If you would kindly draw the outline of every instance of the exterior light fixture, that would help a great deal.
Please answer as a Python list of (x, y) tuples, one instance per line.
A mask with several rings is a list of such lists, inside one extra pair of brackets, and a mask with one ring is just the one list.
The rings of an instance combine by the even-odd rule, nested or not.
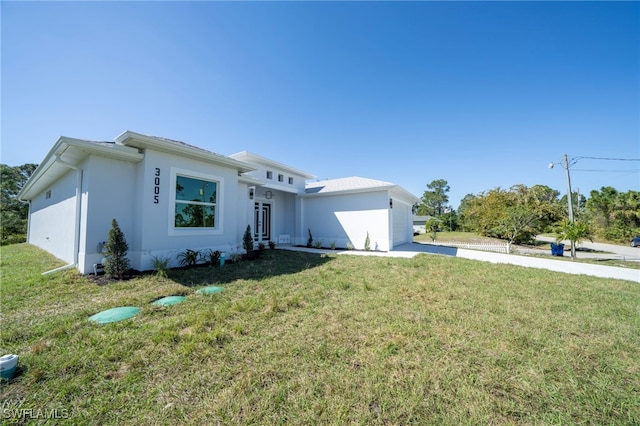
[(389, 208), (392, 209), (393, 207), (393, 200), (391, 197), (389, 200)]
[(274, 196), (273, 195), (272, 191), (266, 191), (265, 194), (264, 193), (266, 199), (270, 199)]

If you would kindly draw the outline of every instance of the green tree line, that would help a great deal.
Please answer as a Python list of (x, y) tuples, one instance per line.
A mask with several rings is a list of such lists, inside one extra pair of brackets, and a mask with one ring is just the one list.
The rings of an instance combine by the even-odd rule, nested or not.
[(4, 164), (0, 164), (0, 238), (2, 245), (16, 243), (25, 241), (26, 237), (27, 228), (28, 204), (18, 200), (17, 195), (36, 168), (37, 164), (26, 164), (19, 166), (11, 167)]
[(581, 236), (591, 236), (610, 241), (627, 242), (635, 235), (640, 235), (640, 192), (634, 191), (620, 192), (611, 187), (603, 187), (599, 190), (591, 191), (588, 198), (581, 194), (573, 193), (572, 200), (574, 208), (575, 224), (574, 229), (567, 230), (568, 205), (566, 195), (560, 197), (560, 192), (542, 184), (528, 187), (524, 185), (515, 185), (508, 189), (496, 188), (477, 194), (468, 194), (463, 198), (457, 211), (448, 211), (448, 194), (450, 187), (445, 179), (437, 179), (428, 184), (419, 204), (413, 207), (416, 214), (431, 216), (439, 220), (441, 227), (474, 232), (485, 236), (499, 238), (515, 243), (529, 243), (536, 235), (553, 231), (558, 234), (575, 233), (578, 229)]

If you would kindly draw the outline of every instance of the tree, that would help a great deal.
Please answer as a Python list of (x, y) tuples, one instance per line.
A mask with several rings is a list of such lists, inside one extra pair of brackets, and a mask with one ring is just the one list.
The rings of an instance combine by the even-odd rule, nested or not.
[(563, 216), (562, 209), (556, 197), (560, 194), (551, 188), (539, 185), (529, 188), (524, 185), (516, 185), (507, 190), (496, 188), (474, 197), (466, 196), (465, 201), (461, 206), (464, 213), (464, 228), (484, 235), (508, 240), (512, 243), (526, 242), (549, 227)]
[(248, 256), (253, 251), (254, 247), (254, 241), (250, 225), (247, 225), (247, 227), (243, 236), (243, 246)]
[(632, 236), (640, 233), (640, 192), (636, 191), (620, 192), (611, 187), (602, 187), (599, 191), (595, 190), (590, 193), (591, 197), (587, 201), (586, 205), (587, 209), (587, 213), (593, 227), (594, 234), (609, 240), (626, 241)]
[(593, 214), (597, 225), (602, 228), (608, 228), (612, 219), (612, 214), (618, 195), (618, 191), (612, 187), (602, 187), (600, 191), (596, 190), (591, 191), (590, 198), (587, 202), (587, 206)]
[(424, 192), (421, 200), (422, 202), (418, 207), (418, 215), (424, 215), (439, 216), (443, 214), (444, 207), (448, 204), (449, 200), (447, 193), (449, 192), (450, 188), (447, 181), (443, 179), (439, 179), (433, 181), (427, 185), (428, 190)]
[(37, 164), (25, 164), (20, 166), (12, 167), (0, 163), (0, 229), (2, 244), (25, 241), (25, 237), (27, 228), (28, 204), (18, 200), (17, 195), (37, 167)]
[(425, 228), (427, 232), (430, 232), (430, 237), (431, 235), (432, 242), (435, 242), (437, 238), (437, 232), (441, 229), (442, 223), (440, 219), (431, 217), (425, 224)]
[[(575, 247), (576, 243), (581, 241), (586, 238), (590, 239), (591, 233), (587, 224), (579, 221), (572, 222), (567, 219), (562, 221), (557, 230), (557, 241), (558, 243), (564, 240), (568, 240), (572, 242), (572, 247)], [(576, 258), (575, 250), (571, 250), (571, 254), (572, 260)]]
[(498, 224), (492, 231), (497, 235), (508, 240), (510, 244), (519, 241), (523, 241), (530, 240), (536, 233), (536, 227), (537, 215), (533, 210), (524, 205), (517, 205), (506, 208), (504, 216), (498, 220)]
[(130, 262), (127, 256), (128, 246), (124, 234), (121, 230), (116, 219), (112, 219), (112, 225), (108, 235), (107, 241), (105, 245), (105, 257), (104, 270), (107, 275), (121, 280), (123, 276), (130, 268)]

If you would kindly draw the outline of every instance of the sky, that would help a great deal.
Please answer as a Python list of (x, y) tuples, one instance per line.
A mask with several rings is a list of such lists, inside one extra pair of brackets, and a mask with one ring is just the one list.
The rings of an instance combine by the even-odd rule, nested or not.
[(545, 185), (566, 194), (565, 172), (561, 165), (563, 155), (568, 154), (572, 187), (584, 195), (608, 185), (620, 191), (640, 190), (640, 46), (640, 2), (20, 2), (0, 2), (1, 34), (1, 162), (11, 166), (40, 162), (60, 136), (102, 141), (111, 140), (126, 130), (178, 140), (225, 155), (247, 150), (316, 175), (320, 179), (359, 176), (396, 183), (419, 197), (433, 180), (444, 179), (450, 184), (449, 200), (454, 209), (465, 195), (518, 185)]

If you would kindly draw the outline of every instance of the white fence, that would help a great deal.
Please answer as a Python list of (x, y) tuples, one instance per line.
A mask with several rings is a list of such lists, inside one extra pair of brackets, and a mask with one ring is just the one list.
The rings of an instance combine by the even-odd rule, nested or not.
[(445, 246), (470, 249), (477, 250), (486, 251), (509, 254), (511, 250), (510, 243), (476, 243), (454, 242), (440, 242), (437, 241), (429, 243), (431, 244), (441, 246)]

